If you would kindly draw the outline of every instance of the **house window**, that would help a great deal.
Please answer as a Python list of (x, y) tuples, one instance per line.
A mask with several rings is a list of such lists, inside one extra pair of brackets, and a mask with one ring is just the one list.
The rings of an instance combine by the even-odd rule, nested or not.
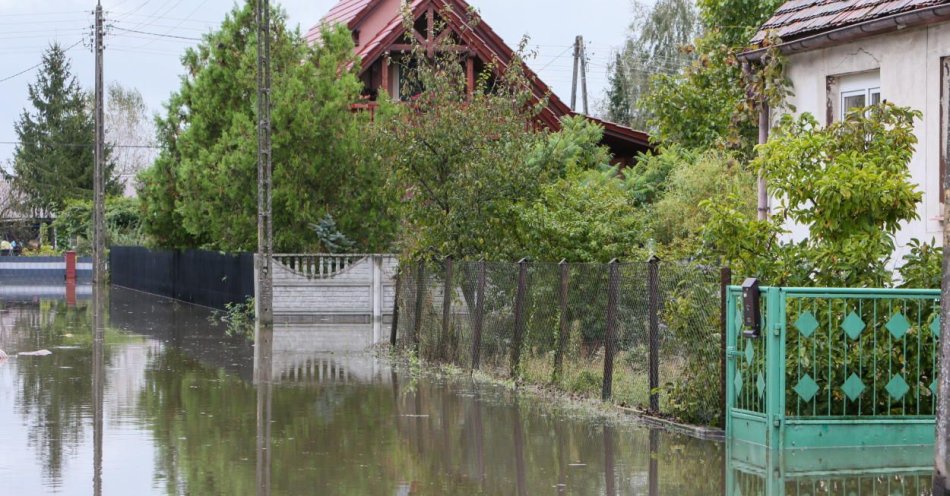
[(837, 118), (841, 119), (855, 109), (862, 108), (867, 106), (880, 104), (882, 100), (879, 71), (872, 71), (863, 73), (840, 76), (834, 78), (838, 86), (839, 96)]

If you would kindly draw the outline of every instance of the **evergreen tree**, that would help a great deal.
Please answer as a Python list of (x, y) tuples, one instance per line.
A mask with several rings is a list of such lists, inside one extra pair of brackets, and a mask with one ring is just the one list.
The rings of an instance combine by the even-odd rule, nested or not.
[[(154, 164), (140, 175), (140, 193), (143, 204), (145, 229), (159, 245), (175, 247), (199, 246), (226, 251), (252, 250), (257, 245), (257, 128), (256, 107), (257, 35), (253, 0), (234, 7), (219, 28), (183, 56), (186, 75), (166, 106), (166, 115), (156, 121), (161, 151)], [(351, 34), (344, 28), (327, 28), (313, 46), (309, 46), (298, 31), (287, 28), (285, 13), (274, 7), (272, 14), (271, 66), (272, 72), (273, 213), (275, 248), (281, 251), (326, 250), (312, 226), (331, 214), (340, 232), (364, 251), (386, 250), (396, 224), (388, 214), (396, 196), (384, 188), (386, 176), (362, 137), (370, 116), (352, 113), (350, 105), (359, 99), (361, 87)]]
[(623, 68), (624, 63), (620, 53), (615, 54), (615, 63), (610, 67), (609, 87), (607, 91), (607, 119), (612, 122), (624, 124), (629, 124), (631, 120), (631, 108), (628, 90), (627, 86), (628, 84), (627, 78)]
[[(24, 194), (26, 207), (36, 212), (55, 212), (63, 208), (67, 201), (73, 199), (91, 199), (94, 167), (94, 117), (86, 98), (70, 69), (70, 63), (61, 47), (54, 43), (43, 55), (41, 68), (36, 81), (28, 87), (32, 111), (25, 109), (15, 127), (19, 143), (15, 150), (13, 166), (17, 189)], [(113, 167), (106, 149), (106, 192), (116, 193), (118, 189), (113, 173)]]
[(610, 70), (610, 86), (607, 91), (607, 113), (611, 120), (640, 129), (648, 128), (649, 114), (638, 105), (640, 99), (650, 92), (651, 77), (655, 74), (676, 74), (691, 60), (691, 55), (684, 48), (692, 43), (701, 31), (700, 19), (692, 0), (660, 0), (651, 7), (639, 2), (634, 2), (634, 20), (629, 27), (627, 39)]

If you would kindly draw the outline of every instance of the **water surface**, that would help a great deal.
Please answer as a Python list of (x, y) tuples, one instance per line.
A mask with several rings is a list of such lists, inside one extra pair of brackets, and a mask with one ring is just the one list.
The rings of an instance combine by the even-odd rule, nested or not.
[(11, 298), (0, 304), (0, 347), (8, 352), (50, 349), (51, 357), (17, 357), (0, 364), (0, 486), (4, 494), (213, 495), (397, 495), (674, 494), (678, 495), (743, 494), (787, 494), (922, 494), (930, 479), (920, 473), (767, 478), (754, 462), (727, 463), (725, 445), (642, 428), (631, 423), (561, 411), (532, 398), (466, 381), (412, 377), (372, 354), (359, 351), (372, 327), (281, 327), (251, 343), (209, 323), (209, 310), (115, 288), (108, 294), (70, 304), (46, 291), (42, 298)]

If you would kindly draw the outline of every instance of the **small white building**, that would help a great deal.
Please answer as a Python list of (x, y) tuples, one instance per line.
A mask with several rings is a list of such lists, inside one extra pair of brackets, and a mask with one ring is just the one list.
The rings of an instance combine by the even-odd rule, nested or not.
[[(896, 260), (906, 253), (907, 242), (913, 238), (940, 243), (943, 229), (942, 179), (947, 157), (950, 84), (950, 0), (790, 0), (785, 2), (763, 26), (753, 40), (758, 46), (771, 30), (782, 40), (781, 49), (788, 59), (787, 73), (794, 87), (794, 96), (789, 100), (798, 113), (811, 113), (821, 122), (830, 123), (841, 118), (843, 111), (884, 100), (921, 111), (924, 118), (915, 124), (915, 132), (919, 141), (910, 167), (912, 176), (923, 196), (919, 209), (919, 220), (909, 223), (898, 234)], [(807, 235), (807, 227), (797, 226), (791, 229), (796, 240)], [(746, 57), (755, 58), (760, 51), (747, 52)]]

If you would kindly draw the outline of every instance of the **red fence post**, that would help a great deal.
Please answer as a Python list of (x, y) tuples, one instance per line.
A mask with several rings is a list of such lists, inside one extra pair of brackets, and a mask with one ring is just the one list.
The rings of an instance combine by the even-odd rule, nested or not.
[(72, 251), (65, 252), (65, 279), (68, 284), (70, 282), (75, 283), (77, 278), (77, 271), (76, 267), (77, 259), (76, 252)]

